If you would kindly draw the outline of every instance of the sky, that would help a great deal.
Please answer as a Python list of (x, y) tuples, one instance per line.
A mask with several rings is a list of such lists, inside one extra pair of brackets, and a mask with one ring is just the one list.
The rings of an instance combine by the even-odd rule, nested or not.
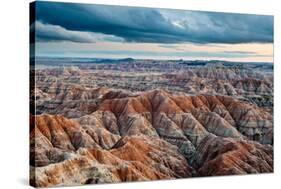
[(148, 8), (85, 4), (64, 3), (36, 1), (36, 17), (35, 22), (30, 26), (36, 30), (35, 48), (36, 56), (61, 57), (82, 57), (105, 58), (127, 58), (129, 57), (139, 59), (175, 59), (198, 60), (221, 60), (251, 62), (273, 62), (273, 17), (274, 16), (209, 12), (166, 9)]

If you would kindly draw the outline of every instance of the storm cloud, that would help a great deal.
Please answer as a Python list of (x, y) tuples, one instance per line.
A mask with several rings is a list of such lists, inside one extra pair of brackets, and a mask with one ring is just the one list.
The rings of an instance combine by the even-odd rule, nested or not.
[(97, 33), (112, 36), (105, 40), (119, 40), (120, 38), (128, 42), (153, 43), (183, 43), (187, 42), (203, 44), (210, 43), (271, 43), (273, 42), (273, 16), (220, 13), (189, 11), (160, 9), (127, 7), (117, 6), (95, 5), (49, 2), (36, 2), (36, 17), (37, 23), (40, 23), (41, 30), (36, 33), (37, 38), (44, 41), (63, 40), (67, 40), (77, 42), (91, 42), (95, 41), (95, 36), (91, 33)]

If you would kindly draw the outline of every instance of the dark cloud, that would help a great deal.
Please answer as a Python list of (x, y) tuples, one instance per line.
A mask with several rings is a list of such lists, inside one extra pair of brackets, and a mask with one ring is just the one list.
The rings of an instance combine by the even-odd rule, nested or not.
[[(257, 42), (262, 43), (269, 42), (273, 42), (273, 16), (268, 16), (250, 15), (217, 13), (189, 11), (171, 10), (171, 14), (177, 15), (180, 18), (188, 13), (185, 19), (173, 20), (163, 13), (161, 9), (141, 8), (115, 6), (93, 5), (66, 3), (44, 2), (36, 2), (36, 20), (44, 24), (56, 25), (70, 31), (91, 32), (107, 34), (120, 37), (129, 42), (181, 43), (182, 42), (205, 43), (246, 43)], [(57, 36), (40, 35), (40, 39), (51, 40)], [(81, 35), (81, 42), (85, 42)], [(60, 37), (64, 38), (62, 33)], [(164, 11), (169, 13), (169, 10)]]

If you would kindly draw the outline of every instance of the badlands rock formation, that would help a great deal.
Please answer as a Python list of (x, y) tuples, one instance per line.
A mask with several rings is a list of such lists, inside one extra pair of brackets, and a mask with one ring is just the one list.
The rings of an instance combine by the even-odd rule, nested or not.
[[(179, 92), (172, 93), (164, 90), (155, 90), (134, 93), (121, 90), (112, 90), (105, 88), (91, 88), (84, 86), (61, 86), (56, 90), (41, 85), (35, 94), (39, 100), (38, 107), (41, 115), (31, 116), (31, 165), (33, 172), (31, 179), (33, 185), (41, 187), (48, 186), (71, 185), (95, 183), (105, 183), (129, 181), (139, 181), (163, 179), (185, 178), (189, 177), (273, 172), (273, 118), (270, 112), (255, 104), (243, 101), (230, 96), (204, 94), (200, 95), (189, 95)], [(53, 99), (60, 100), (56, 105)], [(57, 81), (55, 85), (60, 85)]]
[[(272, 69), (264, 69), (259, 65), (255, 65), (243, 63), (242, 65), (232, 64), (225, 66), (218, 66), (219, 64), (200, 66), (192, 66), (186, 65), (181, 62), (159, 62), (139, 61), (141, 62), (111, 64), (107, 63), (103, 64), (83, 65), (83, 64), (78, 67), (72, 67), (37, 70), (36, 75), (36, 82), (38, 90), (38, 97), (43, 96), (47, 93), (54, 101), (48, 103), (45, 101), (39, 101), (41, 109), (38, 109), (38, 113), (42, 113), (42, 110), (47, 109), (54, 111), (58, 111), (56, 108), (66, 100), (75, 99), (75, 94), (83, 88), (94, 88), (107, 87), (111, 89), (121, 89), (135, 92), (152, 90), (157, 89), (162, 89), (177, 92), (183, 92), (194, 95), (201, 94), (223, 95), (232, 96), (256, 105), (269, 108), (273, 106), (273, 74)], [(91, 97), (86, 91), (83, 97), (88, 97), (89, 101)]]
[(31, 74), (31, 82), (37, 83), (31, 91), (31, 110), (35, 110), (30, 117), (30, 151), (31, 183), (38, 187), (54, 186), (154, 180), (223, 175), (267, 173), (273, 172), (273, 64), (227, 62), (223, 61), (147, 60), (122, 59), (118, 60), (89, 59), (85, 63), (70, 59), (54, 59), (40, 60), (36, 61), (41, 64)]

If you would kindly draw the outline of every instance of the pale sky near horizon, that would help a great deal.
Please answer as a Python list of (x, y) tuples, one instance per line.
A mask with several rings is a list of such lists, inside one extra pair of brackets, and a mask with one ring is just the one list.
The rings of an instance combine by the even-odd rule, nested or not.
[(36, 2), (36, 20), (34, 24), (36, 31), (36, 56), (110, 58), (125, 58), (130, 57), (134, 58), (165, 59), (184, 59), (221, 60), (254, 62), (273, 62), (273, 16), (241, 14), (219, 13), (195, 11), (190, 11), (128, 7), (78, 4), (47, 2)]

